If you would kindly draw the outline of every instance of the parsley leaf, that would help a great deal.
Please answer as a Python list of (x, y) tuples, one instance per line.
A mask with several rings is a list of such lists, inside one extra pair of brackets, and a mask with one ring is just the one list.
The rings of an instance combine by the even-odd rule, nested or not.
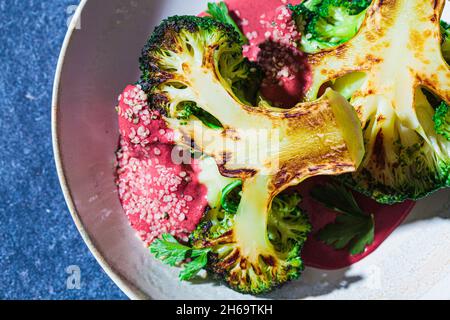
[(161, 239), (157, 239), (151, 244), (150, 248), (150, 252), (155, 255), (156, 258), (163, 261), (170, 266), (174, 266), (184, 261), (187, 257), (187, 255), (191, 248), (180, 244), (172, 235), (168, 234), (163, 234)]
[(311, 192), (312, 197), (317, 201), (321, 203), (330, 209), (341, 213), (350, 214), (358, 216), (364, 213), (360, 208), (356, 202), (351, 192), (348, 191), (342, 184), (338, 183), (330, 183), (314, 188)]
[(208, 254), (210, 250), (194, 250), (192, 254), (192, 258), (191, 262), (187, 263), (184, 265), (184, 269), (180, 272), (179, 276), (180, 280), (186, 281), (191, 279), (196, 275), (207, 265), (208, 259)]
[(356, 216), (343, 214), (338, 216), (333, 224), (329, 224), (320, 231), (318, 235), (319, 239), (328, 245), (332, 246), (336, 249), (343, 249), (347, 247), (351, 255), (356, 255), (364, 252), (366, 246), (372, 244), (374, 239), (374, 222), (373, 215), (367, 216)]
[(374, 230), (375, 226), (373, 214), (368, 215), (360, 208), (350, 191), (341, 184), (335, 183), (331, 183), (314, 188), (311, 192), (311, 196), (317, 201), (329, 208), (339, 213), (334, 223), (327, 225), (318, 232), (318, 239), (338, 250), (347, 248), (351, 255), (356, 255), (364, 252), (366, 247), (374, 242)]
[(190, 258), (191, 260), (183, 265), (183, 269), (179, 275), (180, 280), (186, 281), (191, 279), (195, 276), (207, 265), (209, 249), (194, 249), (181, 244), (170, 234), (163, 234), (160, 239), (156, 239), (149, 248), (151, 253), (155, 255), (156, 258), (171, 266), (175, 266), (182, 263), (187, 259)]
[(241, 40), (243, 44), (248, 44), (249, 42), (247, 38), (240, 29), (239, 27), (230, 15), (228, 8), (225, 2), (222, 1), (217, 3), (214, 2), (208, 3), (208, 10), (205, 12), (208, 14), (214, 19), (226, 24), (229, 24), (234, 27), (235, 30), (239, 33)]

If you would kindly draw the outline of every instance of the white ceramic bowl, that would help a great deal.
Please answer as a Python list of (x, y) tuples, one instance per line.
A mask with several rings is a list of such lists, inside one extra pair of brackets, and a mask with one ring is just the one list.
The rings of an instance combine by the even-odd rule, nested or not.
[[(94, 256), (112, 279), (130, 298), (179, 299), (239, 299), (243, 296), (213, 282), (191, 284), (177, 282), (177, 271), (154, 260), (129, 225), (119, 202), (114, 180), (114, 156), (118, 143), (117, 117), (114, 108), (117, 96), (127, 84), (134, 82), (138, 76), (138, 59), (141, 48), (156, 24), (166, 17), (175, 14), (197, 14), (204, 9), (207, 1), (163, 0), (83, 0), (68, 31), (61, 54), (55, 81), (53, 105), (53, 133), (55, 157), (62, 188), (75, 223)], [(271, 294), (266, 298), (279, 298), (400, 299), (431, 298), (450, 299), (450, 191), (439, 192), (419, 203), (410, 217), (377, 251), (366, 259), (350, 268), (331, 272), (307, 268), (301, 281), (294, 282)], [(449, 7), (445, 16), (450, 20)]]

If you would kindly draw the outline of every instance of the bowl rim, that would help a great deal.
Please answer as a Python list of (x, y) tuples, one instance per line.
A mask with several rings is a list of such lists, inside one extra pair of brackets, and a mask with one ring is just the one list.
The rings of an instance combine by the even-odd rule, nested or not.
[(83, 10), (89, 0), (81, 0), (74, 14), (64, 39), (59, 56), (56, 69), (53, 86), (51, 113), (51, 124), (53, 152), (54, 160), (59, 181), (67, 206), (74, 222), (83, 240), (89, 249), (91, 253), (105, 272), (128, 298), (135, 300), (152, 299), (149, 295), (145, 293), (135, 285), (125, 276), (111, 265), (109, 263), (102, 252), (97, 246), (91, 234), (89, 234), (82, 221), (73, 200), (71, 190), (66, 178), (66, 169), (62, 160), (60, 147), (58, 118), (59, 110), (58, 106), (62, 72), (64, 67), (66, 54), (69, 48), (75, 28)]

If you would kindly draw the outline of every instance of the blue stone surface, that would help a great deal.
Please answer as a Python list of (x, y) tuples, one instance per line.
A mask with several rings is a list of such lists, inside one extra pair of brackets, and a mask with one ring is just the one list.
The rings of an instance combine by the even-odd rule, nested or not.
[[(67, 21), (73, 13), (74, 5), (78, 4), (78, 0), (0, 0), (0, 118), (0, 299), (126, 299), (125, 295), (112, 282), (97, 263), (82, 240), (67, 209), (57, 178), (52, 151), (50, 122), (52, 85), (58, 56), (67, 27)], [(80, 289), (68, 289), (67, 280), (69, 276), (65, 269), (73, 265), (80, 268)]]

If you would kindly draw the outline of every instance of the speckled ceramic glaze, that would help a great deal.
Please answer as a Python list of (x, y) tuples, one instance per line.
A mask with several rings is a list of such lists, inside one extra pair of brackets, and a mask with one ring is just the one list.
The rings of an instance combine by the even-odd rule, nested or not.
[[(188, 1), (182, 0), (90, 0), (82, 2), (68, 34), (62, 51), (55, 82), (53, 108), (53, 132), (55, 156), (62, 187), (74, 220), (91, 251), (108, 274), (130, 298), (179, 299), (228, 299), (251, 298), (236, 293), (214, 282), (206, 281), (193, 284), (178, 282), (177, 271), (154, 260), (129, 225), (119, 202), (114, 180), (114, 153), (118, 144), (117, 116), (114, 110), (118, 93), (128, 84), (134, 82), (138, 75), (138, 58), (141, 48), (155, 25), (167, 16), (175, 14), (196, 14), (204, 10), (207, 0)], [(281, 289), (263, 298), (379, 299), (402, 299), (431, 298), (450, 299), (450, 189), (437, 193), (419, 202), (410, 216), (377, 251), (361, 262), (349, 268), (331, 272), (308, 268), (300, 281), (289, 283)], [(445, 16), (450, 21), (450, 9), (448, 5)]]

